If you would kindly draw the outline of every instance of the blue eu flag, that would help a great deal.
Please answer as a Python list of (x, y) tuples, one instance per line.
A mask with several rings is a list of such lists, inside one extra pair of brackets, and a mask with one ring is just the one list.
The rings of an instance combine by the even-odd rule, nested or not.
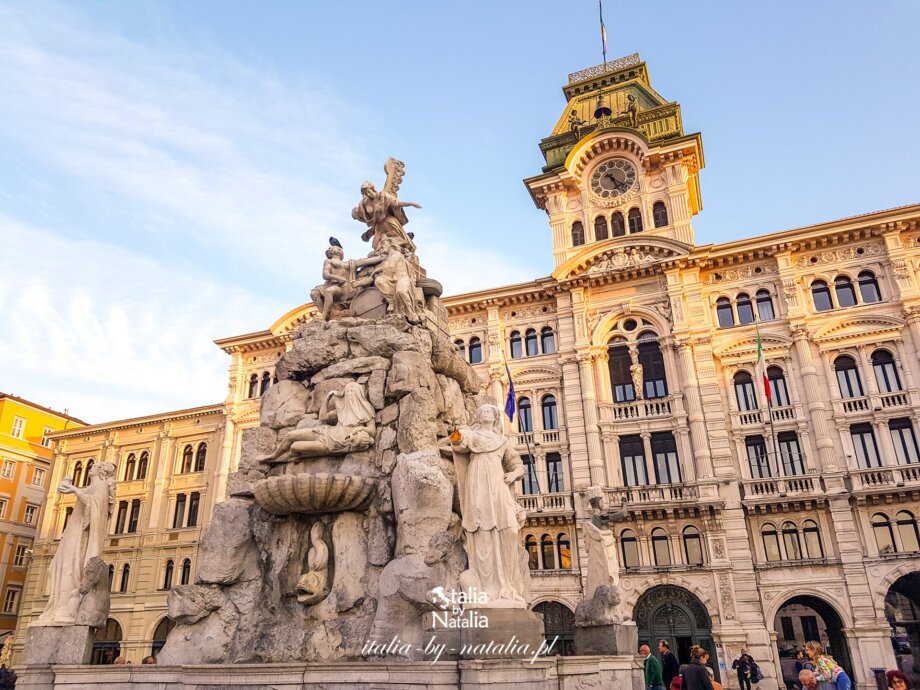
[(506, 371), (509, 382), (509, 388), (505, 406), (505, 412), (509, 419), (509, 421), (513, 421), (515, 410), (515, 392), (512, 378), (507, 363), (506, 366)]

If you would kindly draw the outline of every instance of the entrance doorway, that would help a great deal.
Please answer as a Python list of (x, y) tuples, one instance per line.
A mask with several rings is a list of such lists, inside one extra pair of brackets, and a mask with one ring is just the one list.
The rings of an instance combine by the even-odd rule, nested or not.
[(920, 687), (920, 571), (900, 577), (890, 588), (885, 599), (885, 615), (892, 629), (892, 643), (898, 669), (905, 673), (910, 681), (911, 687)]
[(679, 587), (670, 585), (660, 585), (647, 590), (637, 601), (632, 617), (637, 623), (640, 644), (648, 643), (658, 657), (658, 642), (663, 639), (667, 641), (681, 664), (689, 663), (691, 647), (695, 645), (702, 647), (710, 653), (709, 665), (713, 668), (717, 681), (720, 677), (718, 663), (711, 627), (711, 620), (701, 601), (689, 591)]
[(554, 639), (558, 637), (553, 650), (564, 656), (574, 654), (574, 636), (575, 624), (574, 613), (566, 606), (559, 602), (550, 601), (540, 603), (533, 607), (533, 612), (543, 615), (544, 625), (544, 638), (547, 644), (552, 643)]
[(773, 622), (777, 637), (777, 649), (780, 662), (783, 682), (788, 689), (798, 684), (795, 668), (796, 654), (803, 649), (805, 642), (814, 640), (820, 642), (828, 653), (841, 665), (850, 677), (854, 678), (849, 649), (843, 631), (844, 625), (839, 615), (831, 605), (820, 598), (808, 595), (794, 596), (787, 600), (778, 611)]

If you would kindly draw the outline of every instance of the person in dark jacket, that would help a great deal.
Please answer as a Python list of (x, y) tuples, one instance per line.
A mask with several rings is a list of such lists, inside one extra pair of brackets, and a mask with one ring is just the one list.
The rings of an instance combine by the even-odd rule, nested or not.
[(673, 652), (671, 652), (669, 642), (663, 639), (659, 641), (658, 647), (662, 666), (662, 672), (665, 688), (669, 688), (674, 677), (679, 674), (679, 662)]
[(751, 690), (751, 679), (752, 669), (754, 662), (753, 658), (747, 654), (746, 650), (742, 650), (739, 658), (733, 661), (732, 668), (737, 672), (739, 684), (741, 690)]
[(704, 649), (698, 646), (691, 647), (691, 662), (685, 666), (682, 672), (682, 690), (714, 690), (706, 665), (709, 658), (709, 653)]

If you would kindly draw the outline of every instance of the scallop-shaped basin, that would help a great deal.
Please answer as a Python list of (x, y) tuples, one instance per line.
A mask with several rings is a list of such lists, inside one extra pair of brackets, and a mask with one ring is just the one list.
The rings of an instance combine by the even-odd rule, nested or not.
[(277, 515), (286, 515), (298, 513), (312, 514), (362, 509), (369, 503), (376, 489), (376, 480), (358, 475), (318, 473), (301, 473), (303, 474), (285, 475), (260, 480), (253, 485), (253, 492), (257, 503), (268, 512)]

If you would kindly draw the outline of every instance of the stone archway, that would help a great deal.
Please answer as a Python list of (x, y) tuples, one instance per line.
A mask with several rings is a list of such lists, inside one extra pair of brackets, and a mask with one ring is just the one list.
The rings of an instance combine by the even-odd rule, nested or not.
[(850, 678), (855, 678), (848, 644), (843, 630), (845, 626), (840, 615), (832, 605), (820, 597), (809, 595), (796, 595), (785, 600), (777, 610), (772, 623), (777, 635), (777, 651), (781, 669), (782, 681), (788, 687), (796, 680), (794, 671), (795, 663), (795, 652), (803, 648), (805, 642), (812, 640), (820, 642), (828, 652), (846, 671)]
[(96, 665), (112, 664), (117, 657), (121, 654), (121, 643), (123, 635), (121, 625), (114, 618), (108, 618), (105, 626), (96, 630), (92, 647), (91, 664)]
[(885, 597), (884, 613), (892, 629), (892, 644), (898, 669), (904, 672), (910, 680), (912, 687), (920, 687), (920, 572), (911, 572), (900, 577), (890, 586)]
[(657, 656), (658, 641), (666, 639), (681, 664), (688, 663), (690, 659), (690, 648), (695, 645), (702, 647), (710, 652), (710, 664), (718, 681), (720, 676), (716, 649), (712, 633), (712, 624), (711, 619), (700, 599), (688, 590), (672, 585), (659, 585), (647, 590), (638, 600), (633, 611), (633, 620), (637, 623), (640, 645), (647, 642)]
[(574, 612), (564, 604), (557, 601), (544, 601), (533, 606), (532, 610), (536, 613), (542, 615), (544, 624), (544, 638), (548, 645), (558, 637), (554, 650), (558, 650), (559, 654), (565, 656), (575, 654), (574, 645), (574, 637), (575, 625)]

